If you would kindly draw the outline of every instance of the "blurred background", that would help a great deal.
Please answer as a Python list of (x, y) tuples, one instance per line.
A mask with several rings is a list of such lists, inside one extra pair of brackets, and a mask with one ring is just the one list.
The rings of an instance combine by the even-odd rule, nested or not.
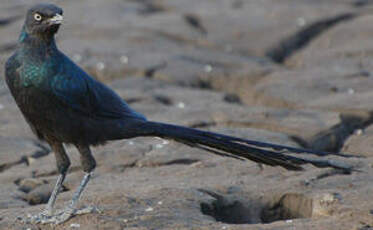
[[(364, 166), (370, 171), (373, 153), (373, 74), (373, 1), (366, 0), (118, 0), (58, 0), (45, 2), (55, 3), (64, 9), (64, 22), (57, 37), (59, 48), (94, 77), (114, 88), (130, 105), (150, 119), (217, 131), (257, 140), (329, 151), (361, 154), (367, 157)], [(205, 226), (207, 230), (225, 227), (241, 229), (228, 224), (270, 223), (265, 229), (287, 229), (289, 223), (274, 221), (298, 218), (316, 218), (315, 222), (296, 222), (297, 229), (328, 229), (336, 220), (346, 222), (345, 229), (359, 229), (370, 225), (373, 203), (365, 202), (371, 187), (369, 175), (348, 176), (309, 167), (306, 176), (266, 167), (261, 171), (251, 162), (243, 163), (215, 157), (187, 147), (154, 139), (141, 138), (136, 140), (115, 142), (94, 150), (99, 164), (96, 182), (92, 183), (97, 189), (88, 193), (87, 200), (119, 213), (106, 212), (107, 217), (93, 216), (98, 224), (103, 218), (108, 226), (133, 226), (171, 228)], [(25, 212), (38, 210), (47, 198), (54, 180), (54, 159), (48, 147), (33, 136), (5, 86), (4, 77), (0, 77), (0, 183), (0, 211), (7, 210), (5, 225), (9, 229), (11, 225), (9, 209), (20, 213), (20, 207), (28, 207)], [(14, 52), (27, 9), (39, 0), (0, 0), (0, 65)], [(208, 193), (192, 190), (201, 187), (247, 199), (228, 208), (221, 203), (211, 203), (211, 198), (222, 201)], [(156, 204), (162, 197), (182, 203), (176, 208), (170, 200), (163, 217), (155, 217), (144, 211), (139, 211)], [(73, 189), (80, 179), (78, 154), (72, 154), (74, 179), (67, 181)], [(136, 198), (130, 209), (127, 199), (122, 206), (115, 201), (130, 192)], [(321, 209), (316, 203), (325, 198), (332, 202), (333, 211)], [(30, 191), (19, 191), (23, 183), (29, 183), (30, 178), (39, 182)], [(333, 206), (341, 200), (323, 195), (338, 193), (348, 205)], [(127, 223), (121, 220), (149, 215), (149, 219)], [(203, 200), (205, 206), (187, 202), (187, 196), (192, 200)], [(34, 188), (46, 187), (45, 191), (30, 195)], [(84, 217), (77, 222), (89, 225), (90, 219)], [(300, 194), (287, 196), (289, 187)], [(133, 176), (124, 178), (123, 171)], [(219, 205), (228, 212), (220, 213)], [(318, 221), (317, 216), (330, 216)], [(314, 202), (312, 207), (302, 204)], [(358, 205), (363, 211), (355, 211)], [(197, 210), (202, 215), (192, 214)], [(4, 75), (1, 67), (0, 76)], [(343, 217), (348, 214), (351, 219)]]

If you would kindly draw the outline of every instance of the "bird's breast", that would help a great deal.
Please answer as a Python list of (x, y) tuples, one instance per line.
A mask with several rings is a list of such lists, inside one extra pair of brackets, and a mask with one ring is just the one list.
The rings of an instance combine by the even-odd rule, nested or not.
[(43, 83), (47, 82), (49, 77), (55, 75), (55, 65), (51, 62), (38, 63), (30, 62), (25, 62), (22, 66), (20, 70), (20, 82), (22, 87), (43, 87)]

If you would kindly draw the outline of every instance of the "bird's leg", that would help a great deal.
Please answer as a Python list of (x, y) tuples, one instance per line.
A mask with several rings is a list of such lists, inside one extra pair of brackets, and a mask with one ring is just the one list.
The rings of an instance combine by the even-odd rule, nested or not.
[(84, 189), (87, 185), (89, 180), (90, 180), (91, 176), (92, 173), (86, 173), (84, 176), (82, 181), (77, 189), (74, 194), (72, 199), (71, 200), (70, 204), (68, 205), (65, 211), (66, 212), (70, 214), (76, 214), (74, 213), (81, 210), (76, 210), (76, 206), (79, 200), (80, 196), (81, 196)]
[(80, 185), (74, 194), (70, 204), (68, 207), (69, 208), (73, 210), (76, 209), (76, 205), (82, 193), (85, 188), (91, 177), (91, 175), (96, 166), (96, 162), (92, 155), (89, 147), (85, 145), (76, 145), (81, 157), (81, 164), (84, 172), (86, 173)]
[(33, 216), (29, 216), (28, 219), (25, 220), (25, 222), (38, 223), (43, 223), (48, 221), (53, 218), (53, 208), (57, 197), (60, 190), (61, 190), (62, 184), (65, 178), (66, 174), (60, 174), (57, 180), (56, 184), (50, 197), (46, 206), (45, 210), (40, 213), (37, 215)]
[[(65, 177), (66, 172), (65, 170), (65, 174), (61, 174), (58, 180), (55, 188), (47, 205), (46, 214), (43, 213), (40, 217), (35, 217), (33, 223), (37, 223), (48, 224), (46, 223), (58, 224), (62, 223), (68, 220), (75, 215), (90, 213), (99, 210), (94, 207), (88, 207), (81, 209), (77, 209), (76, 207), (80, 197), (91, 177), (92, 172), (96, 166), (96, 163), (94, 159), (88, 146), (76, 145), (81, 155), (81, 161), (83, 169), (86, 173), (81, 182), (81, 183), (74, 194), (71, 201), (64, 210), (54, 215), (50, 215), (50, 213), (53, 208), (54, 203), (63, 181)], [(62, 154), (56, 155), (57, 162), (60, 162)], [(61, 144), (62, 150), (63, 148)]]
[(26, 222), (38, 223), (47, 221), (53, 217), (53, 208), (57, 197), (60, 191), (61, 191), (62, 185), (65, 179), (67, 171), (70, 165), (70, 161), (68, 157), (62, 144), (62, 143), (57, 142), (53, 141), (48, 141), (55, 155), (57, 167), (57, 169), (60, 174), (58, 178), (55, 186), (47, 204), (45, 210), (38, 215), (29, 217), (31, 218)]
[(69, 159), (62, 144), (62, 143), (50, 141), (50, 145), (55, 154), (57, 169), (60, 174), (60, 175), (57, 180), (56, 184), (47, 204), (45, 212), (50, 216), (53, 215), (53, 208), (57, 197), (59, 192), (61, 191), (62, 185), (65, 179), (67, 171), (71, 164)]
[(76, 145), (81, 155), (81, 161), (82, 167), (85, 172), (86, 173), (81, 182), (81, 183), (74, 194), (71, 201), (64, 211), (57, 214), (54, 218), (44, 222), (45, 223), (52, 223), (57, 224), (62, 223), (66, 221), (75, 215), (90, 213), (98, 210), (93, 207), (88, 207), (81, 209), (77, 209), (76, 207), (79, 200), (83, 191), (88, 183), (91, 177), (92, 172), (96, 166), (96, 162), (92, 155), (90, 150), (88, 146)]
[(59, 192), (61, 191), (62, 185), (64, 180), (66, 176), (66, 173), (62, 174), (60, 174), (57, 180), (56, 184), (50, 197), (46, 206), (46, 208), (44, 212), (49, 216), (52, 216), (53, 214), (53, 208), (57, 197)]

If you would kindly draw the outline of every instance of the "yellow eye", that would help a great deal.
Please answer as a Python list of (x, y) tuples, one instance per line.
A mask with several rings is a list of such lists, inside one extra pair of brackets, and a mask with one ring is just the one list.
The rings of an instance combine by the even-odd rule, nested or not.
[(34, 15), (34, 19), (37, 21), (41, 21), (42, 17), (40, 14), (36, 13)]

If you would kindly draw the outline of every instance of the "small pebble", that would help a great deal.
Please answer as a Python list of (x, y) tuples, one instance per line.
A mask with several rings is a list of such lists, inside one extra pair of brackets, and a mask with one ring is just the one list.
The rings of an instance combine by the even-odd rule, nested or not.
[(152, 207), (149, 207), (144, 211), (149, 212), (150, 212), (154, 210)]
[(355, 132), (355, 134), (359, 136), (363, 135), (364, 131), (361, 129), (357, 129)]
[(212, 70), (213, 69), (211, 65), (207, 65), (204, 67), (204, 71), (208, 73), (210, 73)]
[(105, 69), (105, 64), (103, 62), (99, 62), (96, 64), (96, 68), (101, 71)]
[(355, 90), (351, 88), (348, 88), (347, 92), (348, 94), (353, 95), (355, 92)]
[(17, 182), (18, 188), (19, 190), (25, 193), (28, 193), (39, 186), (40, 186), (46, 183), (42, 180), (37, 178), (24, 178), (26, 179), (22, 179)]
[(69, 225), (71, 226), (69, 227), (74, 228), (80, 228), (80, 224), (76, 223), (73, 223)]
[(285, 223), (292, 223), (294, 221), (290, 219), (285, 221), (287, 222)]
[(134, 145), (134, 142), (133, 141), (129, 141), (128, 144), (130, 145)]
[(124, 64), (128, 64), (129, 58), (126, 56), (124, 55), (120, 57), (120, 62)]
[(301, 17), (298, 17), (296, 20), (297, 25), (300, 27), (302, 27), (306, 25), (306, 21), (305, 18)]
[(179, 102), (177, 105), (178, 108), (185, 108), (185, 104), (183, 102)]
[(158, 149), (163, 148), (163, 145), (161, 144), (157, 144), (154, 146)]
[(123, 219), (123, 222), (126, 223), (128, 222), (128, 219)]
[(0, 105), (0, 109), (4, 109), (4, 107), (1, 103)]
[(325, 193), (320, 201), (320, 203), (326, 204), (330, 204), (334, 202), (342, 199), (342, 198), (339, 194), (335, 193), (326, 193), (326, 195)]
[(160, 201), (159, 200), (158, 205), (162, 205), (163, 203), (164, 202)]
[(79, 54), (74, 54), (73, 57), (74, 62), (75, 62), (79, 63), (82, 59), (82, 56)]
[(200, 161), (196, 162), (190, 165), (190, 167), (202, 167), (203, 165), (204, 164)]
[(36, 162), (36, 159), (30, 156), (29, 156), (27, 157), (26, 158), (27, 164), (30, 165)]
[(169, 144), (169, 141), (165, 140), (163, 140), (162, 145), (166, 145)]

